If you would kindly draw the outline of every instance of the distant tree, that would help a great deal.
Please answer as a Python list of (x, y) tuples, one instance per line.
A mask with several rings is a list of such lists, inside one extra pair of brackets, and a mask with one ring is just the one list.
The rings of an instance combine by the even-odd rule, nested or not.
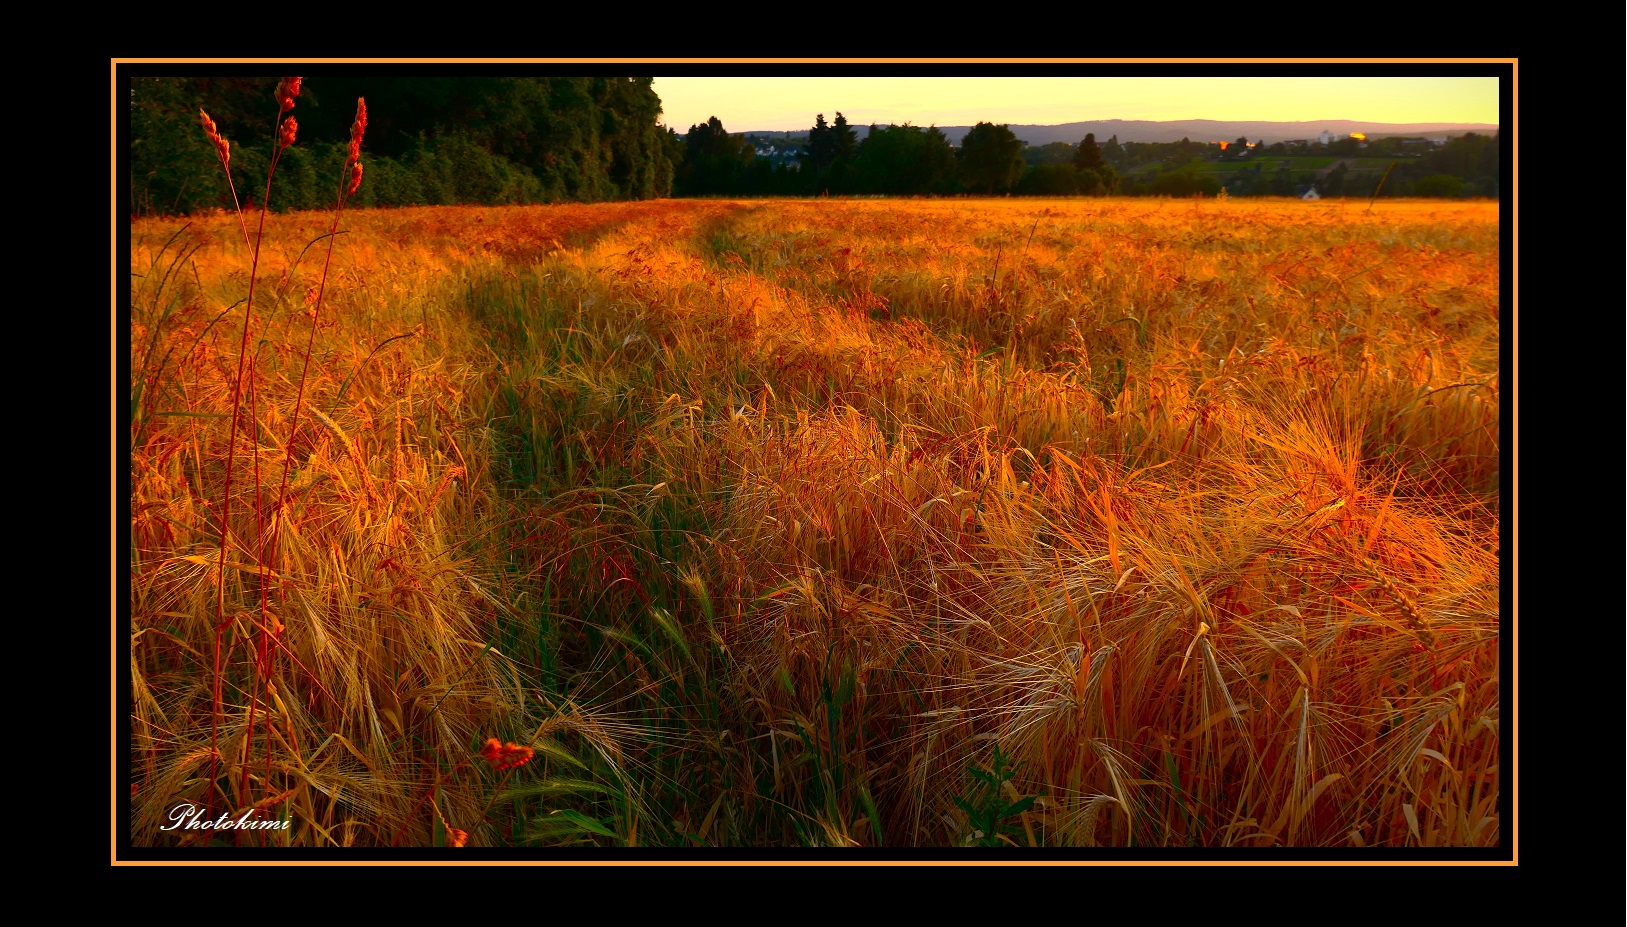
[(1465, 185), (1463, 179), (1454, 175), (1438, 174), (1425, 177), (1415, 182), (1412, 191), (1414, 195), (1424, 197), (1458, 198), (1464, 195)]
[(1187, 168), (1182, 170), (1161, 172), (1154, 177), (1150, 185), (1151, 195), (1160, 196), (1186, 197), (1196, 195), (1213, 196), (1218, 194), (1221, 188), (1219, 182), (1212, 173), (1200, 173)]
[(684, 160), (678, 171), (678, 185), (683, 195), (697, 195), (742, 192), (745, 173), (756, 155), (754, 146), (742, 137), (730, 136), (718, 118), (713, 116), (704, 124), (691, 126), (685, 138)]
[(1345, 196), (1349, 171), (1346, 163), (1341, 163), (1324, 177), (1319, 187), (1321, 195), (1329, 197)]
[(659, 138), (660, 151), (659, 162), (664, 173), (663, 183), (658, 186), (655, 195), (665, 197), (673, 195), (676, 172), (683, 159), (685, 145), (683, 140), (670, 126)]
[(830, 129), (833, 142), (834, 156), (823, 180), (824, 187), (837, 194), (852, 193), (855, 180), (855, 163), (858, 147), (857, 132), (848, 124), (842, 112), (837, 112), (835, 120)]
[[(1017, 185), (1016, 192), (1022, 195), (1061, 196), (1069, 196), (1078, 195), (1080, 191), (1080, 172), (1068, 164), (1042, 164), (1026, 171)], [(1099, 183), (1093, 173), (1091, 177)]]
[(1076, 146), (1065, 142), (1052, 142), (1042, 146), (1025, 146), (1022, 151), (1022, 156), (1026, 164), (1030, 167), (1036, 167), (1043, 164), (1072, 164), (1076, 155)]
[(979, 122), (963, 138), (958, 158), (962, 177), (970, 188), (991, 195), (1009, 190), (1021, 175), (1023, 164), (1021, 153), (1023, 144), (1006, 125), (997, 126), (986, 122)]
[(773, 195), (776, 191), (775, 165), (770, 158), (753, 158), (744, 174), (740, 192), (752, 195)]
[(1118, 163), (1123, 157), (1123, 150), (1115, 133), (1102, 148), (1102, 154), (1105, 161), (1114, 164)]
[[(1077, 170), (1078, 193), (1081, 195), (1096, 196), (1104, 195), (1116, 191), (1118, 180), (1117, 174), (1111, 166), (1103, 164), (1100, 169), (1096, 170), (1085, 169)], [(1109, 190), (1104, 174), (1112, 175), (1113, 191)]]
[(953, 185), (955, 166), (954, 151), (941, 131), (935, 128), (926, 129), (906, 124), (900, 126), (872, 127), (869, 135), (860, 145), (855, 163), (856, 187), (866, 192), (896, 195), (916, 195), (947, 192)]
[(837, 140), (833, 129), (826, 121), (823, 114), (817, 114), (815, 126), (809, 131), (808, 142), (803, 152), (803, 170), (817, 178), (826, 172), (837, 156)]
[(1100, 181), (1099, 191), (1084, 190), (1087, 194), (1112, 196), (1120, 194), (1121, 179), (1118, 172), (1112, 164), (1105, 164), (1095, 172), (1098, 176)]
[(850, 159), (856, 155), (858, 145), (857, 132), (850, 127), (844, 115), (838, 110), (832, 129), (834, 140), (834, 161)]
[(1420, 168), (1424, 175), (1435, 174), (1447, 174), (1464, 179), (1467, 188), (1483, 192), (1499, 188), (1501, 184), (1500, 153), (1500, 140), (1498, 136), (1486, 136), (1475, 133), (1468, 133), (1460, 137), (1449, 139), (1445, 145), (1426, 156)]
[(1286, 163), (1270, 175), (1269, 186), (1269, 194), (1277, 196), (1293, 196), (1297, 193), (1293, 176), (1288, 169)]
[(1093, 133), (1089, 133), (1084, 138), (1078, 148), (1073, 162), (1075, 167), (1081, 170), (1099, 171), (1105, 164), (1101, 150), (1097, 144)]
[(926, 130), (920, 148), (921, 192), (950, 193), (957, 189), (957, 158), (955, 150), (942, 130), (933, 125)]

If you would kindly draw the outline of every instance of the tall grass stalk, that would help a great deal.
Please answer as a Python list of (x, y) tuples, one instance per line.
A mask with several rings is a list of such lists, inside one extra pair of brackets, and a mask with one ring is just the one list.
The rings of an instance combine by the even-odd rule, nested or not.
[[(226, 449), (226, 472), (220, 507), (220, 532), (219, 575), (215, 622), (215, 664), (211, 729), (211, 750), (209, 811), (212, 816), (218, 757), (218, 732), (221, 707), (220, 651), (226, 623), (225, 612), (226, 567), (231, 538), (229, 519), (237, 434), (239, 427), (244, 370), (253, 318), (255, 288), (258, 278), (260, 252), (272, 183), (281, 153), (294, 141), (293, 117), (285, 118), (299, 92), (301, 78), (286, 78), (278, 84), (275, 95), (279, 105), (275, 123), (273, 151), (259, 213), (258, 226), (253, 240), (247, 299), (245, 307), (237, 370), (232, 392), (232, 422)], [(229, 171), (229, 148), (208, 116), (200, 112), (205, 128), (215, 145), (232, 190), (234, 204), (247, 245), (248, 236)], [(259, 495), (256, 491), (256, 523), (260, 524)], [(255, 443), (255, 466), (258, 473), (258, 439)]]

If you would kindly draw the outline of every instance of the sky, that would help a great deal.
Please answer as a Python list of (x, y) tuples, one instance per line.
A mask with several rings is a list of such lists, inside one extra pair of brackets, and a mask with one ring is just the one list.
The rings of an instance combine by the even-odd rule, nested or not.
[(1498, 77), (1448, 76), (1418, 77), (1226, 76), (1148, 77), (1134, 76), (1058, 77), (905, 77), (661, 76), (657, 65), (653, 87), (663, 103), (662, 123), (681, 133), (715, 115), (729, 132), (802, 130), (822, 112), (830, 122), (840, 110), (850, 124), (972, 125), (980, 121), (1019, 125), (1045, 125), (1102, 120), (1326, 121), (1339, 119), (1391, 123), (1455, 122), (1501, 124)]

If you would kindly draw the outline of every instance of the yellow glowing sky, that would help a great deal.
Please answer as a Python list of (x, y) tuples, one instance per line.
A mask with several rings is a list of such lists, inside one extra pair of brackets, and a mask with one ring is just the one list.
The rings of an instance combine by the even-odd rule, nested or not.
[(1340, 119), (1390, 123), (1451, 122), (1501, 124), (1498, 77), (1447, 76), (1414, 77), (1230, 76), (1148, 77), (1130, 76), (1058, 77), (974, 76), (938, 77), (762, 76), (724, 69), (731, 77), (656, 77), (653, 85), (663, 104), (662, 122), (681, 133), (715, 114), (729, 131), (807, 129), (821, 112), (831, 121), (839, 109), (851, 124), (972, 125), (979, 121), (1040, 125), (1112, 119), (1136, 120), (1311, 121)]

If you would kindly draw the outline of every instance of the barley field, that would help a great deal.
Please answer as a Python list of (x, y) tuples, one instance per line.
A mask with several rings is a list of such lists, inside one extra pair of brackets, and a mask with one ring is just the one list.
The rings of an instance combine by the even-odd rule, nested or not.
[[(140, 847), (986, 847), (1151, 848), (1500, 847), (1504, 838), (1500, 722), (1505, 679), (1501, 635), (1500, 226), (1495, 202), (953, 199), (686, 201), (269, 214), (260, 233), (233, 214), (132, 221), (128, 307), (128, 642), (128, 835)], [(262, 830), (176, 828), (176, 808), (277, 824)]]

